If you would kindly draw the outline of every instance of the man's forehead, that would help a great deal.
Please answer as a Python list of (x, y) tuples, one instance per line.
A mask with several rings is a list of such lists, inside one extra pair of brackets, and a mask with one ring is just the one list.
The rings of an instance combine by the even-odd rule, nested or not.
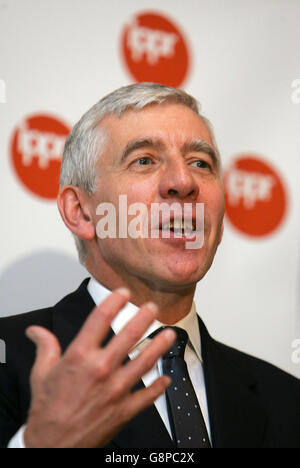
[[(113, 114), (109, 114), (102, 119), (100, 125), (113, 140), (118, 133), (118, 137), (122, 136), (122, 141), (129, 141), (135, 139), (141, 139), (151, 137), (152, 140), (162, 140), (164, 135), (168, 136), (169, 140), (181, 139), (183, 144), (193, 138), (201, 138), (207, 141), (213, 148), (213, 141), (210, 129), (201, 116), (188, 107), (182, 104), (172, 103), (165, 103), (161, 104), (148, 105), (141, 109), (130, 109), (126, 111), (120, 116)], [(134, 122), (134, 125), (130, 125), (130, 121)], [(175, 125), (170, 124), (175, 121)]]

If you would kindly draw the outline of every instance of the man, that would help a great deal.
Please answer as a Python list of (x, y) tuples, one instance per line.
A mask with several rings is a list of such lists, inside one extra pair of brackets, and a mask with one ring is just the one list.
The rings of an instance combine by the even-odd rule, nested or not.
[[(89, 111), (73, 129), (66, 143), (62, 165), (58, 204), (63, 220), (75, 237), (79, 255), (92, 277), (53, 308), (0, 320), (0, 337), (7, 345), (7, 363), (0, 367), (0, 440), (2, 446), (19, 447), (147, 447), (151, 448), (228, 447), (299, 447), (299, 389), (297, 379), (266, 363), (214, 341), (197, 315), (193, 301), (196, 286), (209, 269), (222, 238), (224, 209), (224, 200), (220, 158), (209, 122), (200, 114), (196, 101), (185, 92), (152, 83), (143, 83), (122, 88), (105, 97)], [(118, 228), (118, 234), (106, 236), (99, 215), (113, 205)], [(168, 220), (164, 213), (149, 229), (149, 217), (152, 207), (175, 207)], [(145, 208), (139, 219), (142, 235), (128, 235), (137, 203)], [(124, 214), (120, 201), (125, 195), (129, 210)], [(203, 241), (195, 248), (191, 244), (202, 237)], [(108, 219), (114, 231), (114, 219)], [(202, 222), (198, 222), (199, 214), (203, 213)], [(204, 213), (197, 209), (204, 205)]]

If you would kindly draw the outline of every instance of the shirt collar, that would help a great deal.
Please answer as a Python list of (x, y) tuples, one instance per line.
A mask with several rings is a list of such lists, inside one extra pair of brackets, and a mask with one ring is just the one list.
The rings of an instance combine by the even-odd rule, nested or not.
[[(188, 315), (174, 325), (172, 325), (183, 329), (188, 333), (189, 339), (189, 343), (193, 348), (199, 359), (202, 363), (200, 333), (198, 319), (194, 302)], [(114, 333), (118, 334), (127, 323), (135, 316), (139, 309), (138, 307), (131, 303), (128, 303), (119, 313), (112, 322), (111, 327)], [(93, 278), (91, 278), (87, 288), (89, 293), (97, 306), (107, 298), (112, 292), (106, 288)], [(138, 347), (138, 345), (145, 341), (149, 335), (165, 325), (160, 322), (155, 320), (144, 335), (136, 345), (134, 349)]]

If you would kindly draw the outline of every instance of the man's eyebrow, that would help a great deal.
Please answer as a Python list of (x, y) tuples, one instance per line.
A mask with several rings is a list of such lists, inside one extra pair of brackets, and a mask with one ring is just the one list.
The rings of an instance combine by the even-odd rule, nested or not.
[(120, 161), (123, 162), (129, 154), (135, 150), (146, 147), (150, 147), (158, 149), (163, 148), (164, 146), (163, 142), (160, 140), (154, 140), (151, 138), (142, 138), (134, 140), (133, 140), (127, 143), (126, 147), (122, 153)]
[(185, 154), (189, 152), (203, 152), (209, 155), (213, 162), (216, 167), (219, 167), (219, 159), (217, 153), (205, 140), (199, 139), (194, 139), (189, 142), (184, 144), (181, 149), (183, 154)]
[[(187, 142), (181, 147), (181, 151), (183, 155), (189, 152), (203, 152), (209, 155), (212, 160), (215, 167), (219, 168), (219, 158), (216, 151), (204, 140), (200, 139), (192, 139), (191, 141)], [(142, 138), (133, 140), (128, 142), (124, 150), (121, 155), (120, 162), (123, 162), (131, 152), (141, 148), (150, 147), (157, 149), (158, 150), (166, 148), (164, 144), (160, 139), (153, 139), (149, 137), (144, 137)]]

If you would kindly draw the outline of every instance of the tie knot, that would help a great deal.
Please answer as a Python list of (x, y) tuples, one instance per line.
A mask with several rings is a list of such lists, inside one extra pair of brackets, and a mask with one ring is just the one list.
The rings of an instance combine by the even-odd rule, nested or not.
[(188, 340), (188, 335), (186, 331), (180, 328), (176, 327), (170, 327), (162, 327), (155, 332), (150, 335), (150, 338), (154, 338), (155, 334), (156, 335), (163, 330), (167, 328), (169, 328), (176, 332), (176, 340), (172, 347), (169, 350), (164, 356), (163, 359), (179, 356), (184, 357), (185, 350)]

